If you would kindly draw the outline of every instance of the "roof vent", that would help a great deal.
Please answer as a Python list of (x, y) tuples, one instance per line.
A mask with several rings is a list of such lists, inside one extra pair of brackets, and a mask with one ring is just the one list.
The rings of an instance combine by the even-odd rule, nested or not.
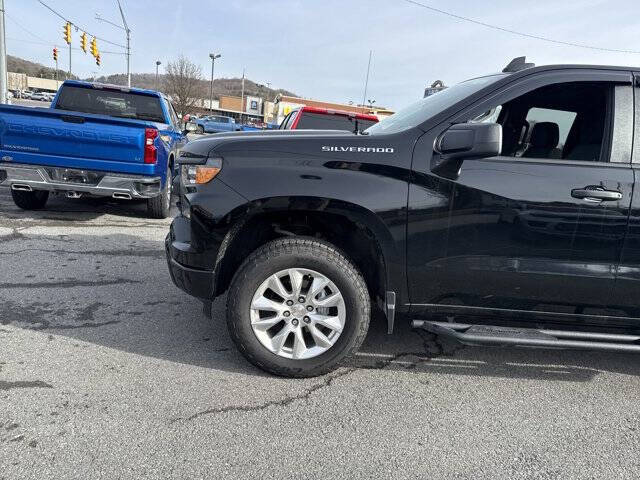
[(527, 63), (525, 56), (517, 57), (510, 61), (510, 62), (501, 72), (508, 73), (512, 73), (520, 71), (529, 68), (535, 67), (535, 63)]

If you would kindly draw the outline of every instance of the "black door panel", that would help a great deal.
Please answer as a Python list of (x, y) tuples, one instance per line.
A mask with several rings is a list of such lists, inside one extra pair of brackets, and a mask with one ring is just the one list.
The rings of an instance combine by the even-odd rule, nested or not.
[[(578, 313), (588, 306), (604, 306), (610, 303), (616, 268), (625, 233), (633, 183), (631, 166), (592, 162), (568, 162), (505, 157), (491, 159), (465, 160), (455, 181), (418, 173), (410, 190), (408, 238), (409, 286), (411, 303), (453, 305)], [(593, 189), (595, 195), (602, 195), (602, 191), (619, 192), (621, 199), (597, 200), (591, 197), (576, 198), (575, 190)]]

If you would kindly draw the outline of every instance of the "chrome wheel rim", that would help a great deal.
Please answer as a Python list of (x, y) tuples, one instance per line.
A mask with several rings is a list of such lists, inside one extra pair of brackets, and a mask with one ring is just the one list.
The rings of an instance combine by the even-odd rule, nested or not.
[(250, 308), (250, 317), (252, 329), (260, 343), (271, 352), (281, 357), (292, 359), (309, 359), (325, 353), (335, 344), (344, 329), (346, 313), (344, 298), (338, 288), (328, 277), (313, 270), (300, 268), (293, 268), (280, 271), (270, 276), (261, 283), (253, 296)]
[(168, 206), (170, 207), (171, 201), (172, 190), (173, 184), (172, 186), (173, 180), (173, 175), (171, 169), (169, 169), (167, 175), (167, 186), (166, 201)]

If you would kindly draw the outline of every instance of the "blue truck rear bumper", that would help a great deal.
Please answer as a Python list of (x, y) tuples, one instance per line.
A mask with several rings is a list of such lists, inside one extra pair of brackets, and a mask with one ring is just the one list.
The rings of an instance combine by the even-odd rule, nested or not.
[(160, 194), (162, 187), (162, 178), (158, 176), (151, 176), (116, 173), (64, 167), (53, 167), (42, 165), (18, 164), (0, 162), (0, 185), (23, 191), (39, 190), (73, 192), (98, 196), (120, 198), (136, 198), (141, 199), (154, 197)]

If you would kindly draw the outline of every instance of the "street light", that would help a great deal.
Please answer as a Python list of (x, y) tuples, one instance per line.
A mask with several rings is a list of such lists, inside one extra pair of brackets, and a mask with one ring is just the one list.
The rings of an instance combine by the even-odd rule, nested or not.
[(161, 64), (162, 63), (158, 60), (154, 63), (156, 63), (156, 67), (155, 84), (155, 90), (158, 90), (158, 69)]
[(210, 57), (212, 62), (211, 75), (210, 96), (210, 111), (212, 111), (213, 101), (213, 87), (214, 67), (215, 59), (220, 58), (222, 54), (218, 54), (210, 53), (209, 56)]

